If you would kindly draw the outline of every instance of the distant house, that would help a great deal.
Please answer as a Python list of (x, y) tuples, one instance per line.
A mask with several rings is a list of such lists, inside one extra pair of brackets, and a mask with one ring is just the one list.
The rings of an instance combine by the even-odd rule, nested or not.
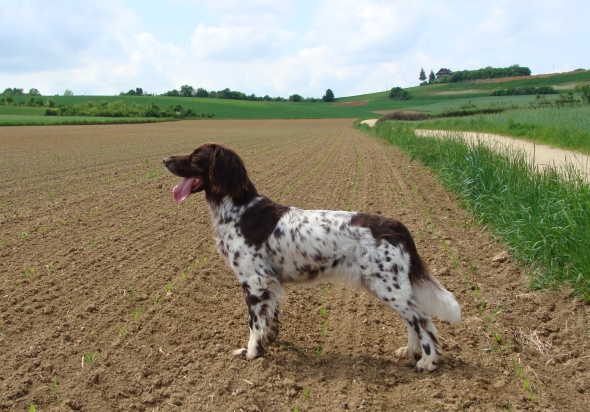
[(436, 77), (437, 79), (446, 78), (444, 77), (448, 78), (452, 76), (453, 74), (454, 73), (450, 70), (445, 68), (441, 68), (436, 74)]

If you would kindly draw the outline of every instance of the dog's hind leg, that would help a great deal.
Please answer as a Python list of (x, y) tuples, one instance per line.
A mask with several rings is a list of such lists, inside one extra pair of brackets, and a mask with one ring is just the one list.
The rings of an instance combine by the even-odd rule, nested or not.
[(267, 318), (267, 327), (266, 340), (270, 343), (275, 342), (278, 336), (280, 328), (280, 323), (279, 319), (280, 311), (277, 305), (273, 315)]
[(415, 357), (420, 357), (422, 350), (419, 337), (413, 328), (414, 327), (404, 320), (405, 325), (406, 324), (408, 335), (408, 342), (406, 347), (401, 347), (395, 351), (395, 358), (407, 358), (411, 360)]
[(412, 296), (412, 291), (409, 279), (405, 276), (397, 276), (389, 272), (374, 272), (364, 277), (364, 286), (373, 293), (388, 306), (399, 314), (406, 325), (408, 332), (408, 345), (399, 349), (395, 352), (395, 357), (406, 357), (411, 359), (416, 355), (421, 354), (421, 358), (416, 365), (417, 371), (435, 371), (438, 366), (438, 357), (441, 352), (436, 329), (429, 316), (422, 310)]
[(257, 277), (253, 279), (244, 280), (242, 283), (245, 298), (248, 309), (248, 320), (250, 332), (250, 336), (247, 348), (236, 349), (232, 354), (243, 357), (249, 360), (264, 356), (264, 348), (263, 343), (265, 339), (275, 339), (278, 334), (278, 323), (275, 319), (275, 315), (278, 315), (278, 301), (282, 295), (283, 287), (274, 279)]

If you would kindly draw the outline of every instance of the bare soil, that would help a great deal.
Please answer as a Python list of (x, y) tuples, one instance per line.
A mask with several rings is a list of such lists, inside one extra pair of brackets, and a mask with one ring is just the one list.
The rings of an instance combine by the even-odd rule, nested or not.
[(362, 106), (366, 105), (369, 101), (370, 100), (361, 100), (359, 101), (355, 101), (339, 103), (333, 103), (334, 106)]
[[(0, 410), (24, 411), (33, 403), (38, 411), (153, 411), (300, 411), (513, 410), (588, 411), (590, 380), (590, 307), (566, 292), (535, 292), (527, 289), (526, 269), (500, 255), (504, 248), (457, 205), (455, 197), (444, 190), (432, 174), (397, 150), (352, 128), (352, 120), (193, 121), (140, 125), (0, 127)], [(190, 151), (204, 141), (224, 141), (240, 152), (259, 191), (284, 204), (317, 209), (350, 209), (396, 217), (413, 232), (419, 251), (439, 280), (458, 297), (463, 309), (463, 321), (458, 326), (436, 322), (445, 352), (443, 364), (435, 373), (416, 373), (411, 363), (393, 358), (394, 350), (406, 343), (406, 330), (397, 315), (366, 293), (338, 283), (311, 289), (287, 288), (283, 309), (281, 333), (264, 358), (249, 362), (230, 356), (230, 350), (243, 346), (248, 337), (247, 316), (242, 292), (230, 270), (214, 252), (208, 211), (202, 196), (193, 196), (181, 205), (174, 202), (170, 191), (179, 179), (165, 172), (160, 160), (167, 154)]]

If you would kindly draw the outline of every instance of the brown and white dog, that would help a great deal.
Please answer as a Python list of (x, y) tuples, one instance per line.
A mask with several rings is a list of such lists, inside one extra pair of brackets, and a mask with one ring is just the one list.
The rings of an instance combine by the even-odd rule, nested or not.
[(234, 354), (250, 360), (264, 355), (263, 341), (275, 341), (279, 332), (279, 301), (283, 294), (283, 284), (287, 282), (313, 284), (343, 280), (369, 291), (401, 316), (408, 329), (408, 345), (395, 351), (395, 356), (410, 358), (422, 354), (416, 365), (418, 371), (435, 371), (441, 350), (436, 331), (430, 316), (454, 323), (461, 321), (461, 309), (454, 296), (441, 285), (428, 271), (407, 228), (399, 221), (379, 216), (352, 212), (320, 210), (303, 210), (278, 204), (258, 193), (249, 178), (243, 162), (236, 152), (222, 144), (208, 143), (199, 147), (190, 154), (164, 157), (163, 162), (168, 171), (185, 179), (173, 189), (175, 201), (183, 201), (193, 193), (204, 191), (210, 209), (217, 249), (234, 272), (242, 286), (248, 310), (250, 337), (247, 347), (236, 350)]

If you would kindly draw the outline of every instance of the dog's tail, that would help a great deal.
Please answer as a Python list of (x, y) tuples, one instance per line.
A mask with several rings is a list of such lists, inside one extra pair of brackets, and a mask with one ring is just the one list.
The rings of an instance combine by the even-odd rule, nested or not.
[(424, 263), (418, 256), (418, 262), (412, 262), (418, 264), (412, 265), (410, 279), (414, 296), (421, 309), (430, 316), (439, 318), (439, 319), (453, 323), (459, 323), (461, 320), (461, 309), (454, 295), (443, 287), (438, 280), (429, 273)]

